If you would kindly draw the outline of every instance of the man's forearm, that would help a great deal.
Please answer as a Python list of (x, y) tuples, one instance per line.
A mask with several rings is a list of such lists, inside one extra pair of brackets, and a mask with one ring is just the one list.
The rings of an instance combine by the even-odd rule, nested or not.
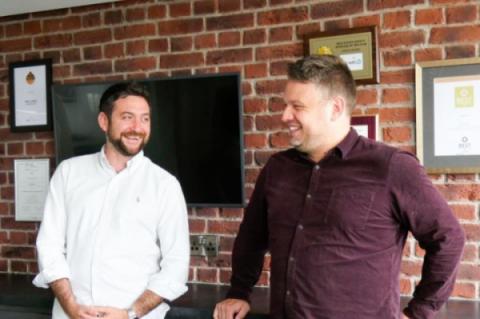
[(61, 278), (50, 283), (49, 284), (55, 296), (64, 310), (70, 317), (74, 310), (77, 305), (71, 286), (69, 279), (65, 278)]
[(141, 317), (145, 315), (162, 303), (164, 299), (160, 296), (149, 290), (145, 290), (140, 297), (136, 300), (132, 306), (133, 309), (138, 317)]

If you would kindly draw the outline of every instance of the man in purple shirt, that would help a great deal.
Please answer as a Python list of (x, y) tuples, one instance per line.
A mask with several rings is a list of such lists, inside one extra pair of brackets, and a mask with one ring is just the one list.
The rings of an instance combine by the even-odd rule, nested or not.
[[(435, 314), (448, 298), (454, 286), (455, 276), (464, 245), (464, 232), (445, 201), (434, 187), (414, 156), (389, 146), (359, 136), (350, 127), (351, 114), (355, 104), (355, 83), (347, 66), (337, 57), (327, 55), (304, 58), (289, 66), (284, 98), (286, 105), (282, 119), (288, 128), (293, 148), (273, 155), (261, 172), (240, 228), (233, 250), (231, 287), (226, 299), (216, 305), (214, 319), (241, 319), (249, 312), (249, 295), (261, 272), (265, 253), (269, 251), (271, 255), (271, 295), (270, 310), (272, 318), (363, 319), (434, 318)], [(408, 306), (400, 312), (399, 275), (403, 249), (409, 230), (426, 252), (421, 279)]]

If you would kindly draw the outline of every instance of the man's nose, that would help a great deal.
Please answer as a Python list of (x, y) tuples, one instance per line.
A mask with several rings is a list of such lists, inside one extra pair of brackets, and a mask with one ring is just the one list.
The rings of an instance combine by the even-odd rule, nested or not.
[(290, 121), (293, 117), (292, 111), (292, 107), (288, 105), (287, 105), (284, 110), (281, 118), (282, 122), (286, 122)]

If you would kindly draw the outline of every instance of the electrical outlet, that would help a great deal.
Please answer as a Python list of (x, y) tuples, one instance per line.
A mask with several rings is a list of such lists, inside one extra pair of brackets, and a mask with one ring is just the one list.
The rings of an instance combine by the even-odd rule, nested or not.
[(190, 245), (191, 247), (190, 252), (192, 256), (217, 256), (219, 247), (219, 240), (218, 236), (214, 235), (190, 235)]

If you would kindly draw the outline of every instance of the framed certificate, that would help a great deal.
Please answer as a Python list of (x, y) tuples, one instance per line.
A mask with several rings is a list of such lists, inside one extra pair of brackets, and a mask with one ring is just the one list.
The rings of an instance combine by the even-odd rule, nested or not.
[(18, 221), (42, 221), (43, 213), (46, 197), (48, 192), (49, 178), (49, 159), (18, 159), (14, 161), (15, 187), (15, 219)]
[(24, 62), (15, 62), (9, 64), (10, 97), (10, 121), (11, 131), (18, 132), (52, 130), (51, 111), (51, 96), (50, 89), (52, 80), (51, 63), (50, 59), (36, 60)]
[(332, 54), (341, 57), (349, 67), (355, 80), (359, 84), (375, 84), (379, 83), (379, 78), (377, 38), (376, 26), (369, 27), (364, 27), (308, 34), (305, 37), (305, 55), (311, 55)]
[(480, 58), (471, 58), (469, 59), (460, 59), (424, 62), (416, 64), (416, 119), (417, 141), (417, 155), (428, 172), (435, 173), (473, 173), (480, 172), (480, 110)]
[(351, 121), (351, 125), (357, 132), (361, 136), (363, 136), (374, 140), (378, 140), (379, 134), (378, 115), (362, 115), (360, 116), (352, 116)]

